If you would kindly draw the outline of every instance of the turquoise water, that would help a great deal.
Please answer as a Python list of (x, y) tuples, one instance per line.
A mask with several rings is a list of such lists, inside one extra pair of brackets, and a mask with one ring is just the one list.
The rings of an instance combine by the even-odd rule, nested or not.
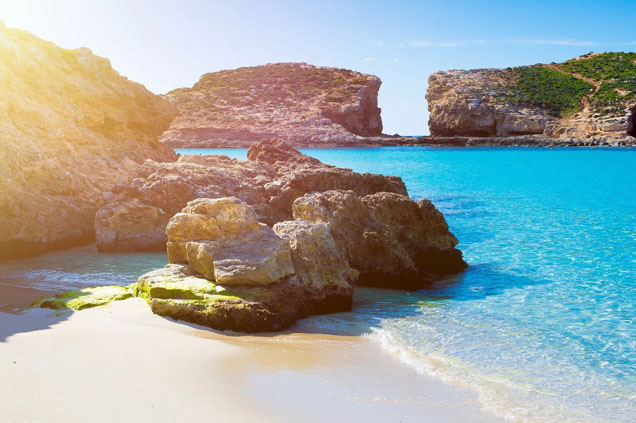
[[(465, 273), (439, 283), (434, 289), (410, 293), (372, 289), (357, 289), (354, 313), (306, 318), (297, 329), (362, 334), (420, 372), (476, 391), (485, 409), (514, 422), (636, 422), (636, 149), (552, 149), (512, 148), (434, 149), (422, 147), (391, 148), (302, 150), (328, 163), (361, 171), (400, 175), (414, 198), (430, 198), (446, 217), (470, 266)], [(89, 285), (132, 282), (141, 273), (165, 264), (165, 254), (99, 255), (91, 246), (0, 264), (0, 284), (27, 285), (55, 291)], [(198, 150), (245, 159), (246, 149)]]
[[(470, 266), (461, 276), (442, 282), (434, 289), (409, 295), (365, 290), (357, 294), (355, 314), (313, 318), (302, 324), (309, 327), (370, 327), (368, 336), (421, 372), (476, 390), (485, 408), (511, 421), (546, 422), (576, 422), (583, 421), (636, 422), (636, 149), (535, 149), (531, 148), (447, 149), (393, 147), (389, 148), (302, 150), (324, 162), (361, 171), (401, 175), (413, 198), (430, 198), (446, 217)], [(246, 150), (216, 150), (243, 159)]]

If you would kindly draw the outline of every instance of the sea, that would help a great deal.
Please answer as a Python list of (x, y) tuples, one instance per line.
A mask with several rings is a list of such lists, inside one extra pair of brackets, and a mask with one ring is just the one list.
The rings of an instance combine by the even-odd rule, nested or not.
[[(476, 392), (483, 409), (512, 422), (636, 422), (636, 148), (462, 148), (384, 147), (341, 149), (305, 149), (301, 151), (332, 165), (402, 177), (413, 199), (429, 198), (443, 213), (469, 265), (464, 273), (440, 281), (429, 289), (412, 292), (362, 288), (356, 290), (353, 312), (312, 317), (299, 322), (293, 330), (366, 336), (393, 357), (413, 367), (417, 374), (427, 375)], [(0, 263), (0, 285), (56, 292), (79, 287), (133, 282), (138, 275), (166, 263), (166, 254), (98, 254), (93, 245)], [(245, 160), (246, 149), (177, 149), (181, 154), (222, 154)]]

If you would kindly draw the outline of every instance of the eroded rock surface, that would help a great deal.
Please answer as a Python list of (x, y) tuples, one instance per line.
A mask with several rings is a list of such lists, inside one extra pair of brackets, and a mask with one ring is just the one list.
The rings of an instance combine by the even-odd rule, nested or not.
[[(367, 173), (363, 174), (325, 164), (300, 152), (282, 141), (272, 141), (256, 143), (248, 152), (249, 161), (242, 161), (222, 156), (181, 156), (176, 162), (164, 163), (148, 161), (140, 168), (130, 184), (118, 187), (116, 196), (100, 211), (96, 222), (98, 245), (101, 251), (164, 250), (164, 246), (154, 241), (164, 237), (166, 222), (164, 215), (171, 217), (196, 198), (214, 198), (235, 196), (254, 208), (259, 221), (272, 225), (277, 222), (291, 219), (293, 201), (309, 192), (337, 189), (354, 190), (359, 196), (383, 191), (407, 194), (405, 186), (400, 178)], [(139, 233), (135, 234), (135, 214), (129, 213), (132, 203), (140, 211), (140, 207), (146, 207), (146, 211), (159, 209), (154, 219), (139, 227)], [(116, 229), (115, 221), (120, 222), (121, 230)], [(149, 212), (146, 218), (153, 219)]]
[(255, 212), (249, 205), (234, 197), (227, 197), (216, 199), (198, 199), (188, 203), (187, 207), (170, 219), (167, 229), (169, 261), (173, 263), (187, 263), (200, 274), (222, 285), (265, 285), (273, 283), (294, 273), (288, 242), (278, 237), (270, 227), (263, 223), (259, 223)]
[(276, 63), (205, 74), (193, 87), (173, 90), (165, 96), (179, 109), (179, 114), (168, 130), (162, 136), (163, 142), (173, 147), (247, 147), (264, 139), (277, 138), (284, 140), (295, 146), (309, 145), (354, 144), (365, 137), (382, 135), (382, 123), (377, 102), (377, 97), (381, 82), (377, 77), (348, 70), (314, 66), (303, 63)]
[(455, 248), (457, 240), (449, 230), (443, 215), (427, 200), (414, 201), (403, 195), (384, 192), (364, 196), (360, 196), (351, 191), (328, 191), (321, 193), (308, 194), (294, 201), (293, 210), (294, 218), (314, 222), (324, 222), (330, 224), (330, 231), (340, 250), (344, 252), (351, 266), (361, 273), (357, 284), (392, 288), (416, 289), (428, 286), (442, 276), (459, 272), (466, 267), (461, 251)]
[(0, 258), (40, 253), (47, 250), (91, 241), (94, 236), (94, 216), (114, 187), (127, 182), (144, 160), (170, 161), (177, 158), (172, 151), (156, 139), (167, 128), (176, 113), (173, 106), (167, 101), (117, 73), (106, 59), (94, 55), (86, 48), (68, 50), (42, 40), (24, 31), (9, 29), (0, 23), (0, 159)]
[(329, 224), (321, 222), (309, 222), (302, 220), (280, 222), (274, 225), (273, 230), (280, 237), (288, 241), (295, 271), (297, 277), (304, 288), (304, 296), (314, 305), (314, 309), (327, 311), (335, 309), (344, 310), (350, 309), (353, 290), (360, 273), (350, 266), (346, 256), (337, 246), (329, 229)]
[(526, 137), (529, 142), (536, 136), (536, 145), (542, 145), (554, 140), (558, 146), (569, 140), (572, 145), (589, 140), (595, 145), (606, 143), (619, 145), (634, 144), (636, 91), (633, 81), (636, 76), (636, 53), (591, 53), (565, 62), (503, 69), (453, 70), (435, 73), (430, 76), (426, 97), (430, 114), (429, 125), (431, 135), (439, 139), (446, 137)]
[(274, 230), (257, 220), (256, 214), (250, 206), (234, 197), (215, 199), (198, 199), (190, 202), (184, 210), (171, 219), (167, 229), (170, 265), (142, 276), (132, 290), (134, 295), (146, 298), (155, 313), (221, 330), (252, 332), (281, 330), (307, 315), (350, 310), (357, 271), (350, 268), (346, 258), (336, 246), (326, 224), (297, 221), (278, 223)]

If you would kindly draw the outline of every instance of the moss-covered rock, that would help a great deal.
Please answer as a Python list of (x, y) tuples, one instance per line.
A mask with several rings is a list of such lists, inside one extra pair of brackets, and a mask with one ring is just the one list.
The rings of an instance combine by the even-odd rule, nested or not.
[(132, 290), (122, 286), (103, 286), (99, 287), (90, 287), (79, 290), (60, 293), (53, 297), (45, 298), (37, 301), (32, 305), (47, 308), (58, 310), (70, 309), (73, 310), (80, 310), (93, 307), (106, 305), (114, 301), (122, 300), (133, 297)]
[(214, 329), (247, 332), (277, 331), (290, 326), (299, 319), (313, 312), (311, 306), (306, 303), (303, 287), (295, 277), (284, 278), (273, 284), (265, 286), (220, 286), (198, 275), (187, 265), (170, 264), (165, 267), (143, 275), (131, 290), (134, 295), (145, 298), (154, 313), (175, 319), (206, 326)]

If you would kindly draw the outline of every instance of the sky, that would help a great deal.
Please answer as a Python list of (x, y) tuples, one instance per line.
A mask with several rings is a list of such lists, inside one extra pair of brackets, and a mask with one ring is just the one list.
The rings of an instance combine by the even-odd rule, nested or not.
[(317, 65), (347, 68), (379, 76), (383, 81), (379, 97), (385, 134), (428, 135), (428, 115), (425, 97), (428, 76), (437, 70), (500, 67), (557, 62), (592, 51), (636, 51), (633, 17), (636, 1), (542, 1), (426, 1), (234, 0), (230, 1), (160, 0), (0, 0), (0, 18), (7, 26), (27, 30), (40, 37), (67, 48), (88, 47), (96, 54), (106, 57), (121, 74), (144, 85), (154, 93), (164, 93), (175, 88), (192, 86), (203, 73), (275, 62), (305, 62)]

